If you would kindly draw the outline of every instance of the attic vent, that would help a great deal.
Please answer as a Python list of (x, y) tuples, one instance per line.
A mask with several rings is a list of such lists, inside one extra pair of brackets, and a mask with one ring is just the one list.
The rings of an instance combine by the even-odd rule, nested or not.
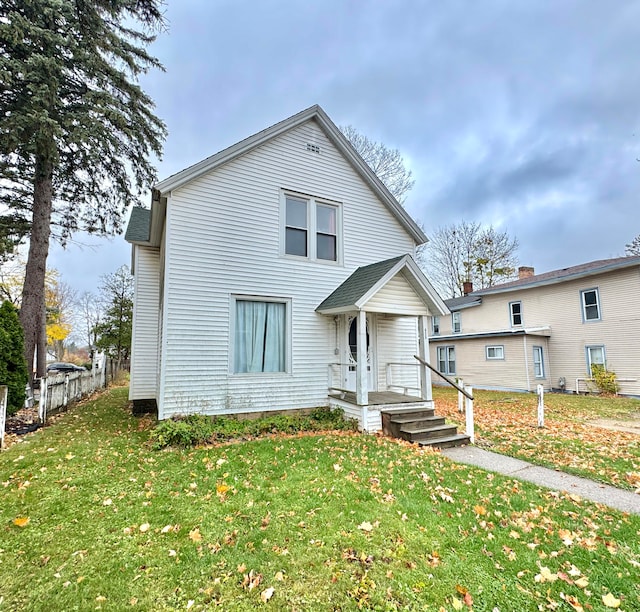
[(307, 151), (313, 152), (317, 154), (320, 154), (321, 150), (319, 145), (312, 144), (307, 142), (306, 147)]

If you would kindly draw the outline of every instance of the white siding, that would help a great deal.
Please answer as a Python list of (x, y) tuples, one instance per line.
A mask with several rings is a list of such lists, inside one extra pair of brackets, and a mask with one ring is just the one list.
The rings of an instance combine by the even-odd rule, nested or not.
[(160, 258), (158, 249), (135, 245), (134, 250), (134, 268), (135, 272), (134, 293), (133, 326), (129, 400), (157, 399), (157, 376), (159, 305), (159, 276)]
[(403, 275), (400, 273), (394, 277), (374, 296), (367, 302), (365, 309), (369, 312), (391, 313), (411, 315), (427, 315), (428, 313), (426, 306)]
[(407, 387), (410, 394), (419, 396), (419, 370), (418, 363), (413, 356), (418, 354), (418, 334), (416, 317), (403, 317), (384, 315), (378, 317), (377, 331), (378, 371), (378, 391), (388, 390), (402, 392), (401, 387)]
[[(314, 308), (358, 267), (415, 250), (413, 240), (326, 138), (315, 122), (309, 122), (276, 138), (171, 193), (167, 208), (166, 301), (164, 307), (163, 356), (160, 414), (164, 417), (186, 412), (227, 413), (310, 407), (327, 404), (327, 364), (336, 360), (336, 332), (333, 318), (317, 314)], [(286, 374), (230, 375), (230, 304), (232, 295), (280, 297), (291, 300), (292, 325), (291, 372)], [(344, 247), (343, 265), (280, 256), (281, 225), (280, 198), (284, 189), (341, 203)], [(321, 154), (305, 150), (307, 141), (321, 146)]]

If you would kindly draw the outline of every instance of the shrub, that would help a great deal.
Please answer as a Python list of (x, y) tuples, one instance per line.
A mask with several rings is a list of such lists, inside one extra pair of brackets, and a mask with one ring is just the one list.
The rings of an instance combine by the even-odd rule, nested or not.
[(169, 446), (188, 447), (212, 441), (222, 441), (234, 439), (248, 439), (263, 435), (276, 433), (289, 434), (305, 431), (344, 430), (357, 430), (357, 421), (345, 418), (342, 410), (331, 410), (327, 408), (317, 408), (307, 415), (291, 414), (279, 414), (252, 420), (240, 420), (232, 416), (222, 416), (210, 418), (200, 414), (174, 418), (160, 422), (152, 432), (150, 437), (153, 448), (160, 449)]
[(617, 394), (619, 387), (617, 381), (617, 377), (614, 371), (610, 370), (607, 370), (605, 366), (600, 364), (592, 364), (591, 369), (592, 377), (599, 391), (604, 394), (611, 395)]
[(28, 380), (28, 372), (24, 357), (24, 334), (19, 321), (17, 309), (9, 302), (5, 301), (0, 307), (0, 385), (8, 385), (8, 395), (7, 414), (12, 415), (25, 405), (25, 390)]

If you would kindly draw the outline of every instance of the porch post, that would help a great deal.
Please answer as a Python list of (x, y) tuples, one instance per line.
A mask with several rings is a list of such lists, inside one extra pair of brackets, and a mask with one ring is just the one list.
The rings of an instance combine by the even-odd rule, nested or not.
[(368, 382), (367, 359), (366, 334), (366, 312), (360, 310), (357, 314), (357, 353), (356, 376), (356, 396), (357, 404), (363, 406), (368, 405)]
[[(418, 343), (419, 356), (424, 362), (429, 362), (428, 335), (427, 317), (421, 314), (418, 318), (418, 330), (419, 334)], [(431, 371), (425, 365), (419, 364), (420, 376), (420, 382), (421, 398), (427, 401), (432, 401)]]

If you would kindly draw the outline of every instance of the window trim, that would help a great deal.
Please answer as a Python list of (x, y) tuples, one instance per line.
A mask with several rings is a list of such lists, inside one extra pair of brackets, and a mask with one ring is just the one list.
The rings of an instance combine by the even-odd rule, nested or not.
[(440, 316), (438, 315), (433, 315), (431, 319), (431, 330), (432, 336), (436, 336), (440, 335)]
[[(249, 294), (230, 294), (229, 327), (229, 362), (228, 367), (229, 375), (233, 377), (262, 377), (285, 376), (292, 374), (292, 297), (285, 297)], [(235, 343), (237, 302), (249, 301), (265, 303), (281, 303), (285, 305), (285, 323), (284, 327), (285, 337), (285, 367), (283, 371), (267, 372), (235, 372), (235, 357), (236, 345)]]
[[(593, 288), (584, 289), (580, 291), (582, 318), (582, 323), (588, 323), (600, 321), (602, 319), (602, 315), (601, 306), (598, 287), (591, 287)], [(587, 305), (585, 299), (585, 295), (592, 292), (595, 294), (596, 300), (595, 306), (597, 309), (597, 318), (587, 318), (586, 313)], [(595, 305), (589, 305), (589, 307), (593, 307)]]
[[(456, 375), (457, 369), (457, 362), (455, 349), (455, 345), (444, 345), (442, 346), (438, 346), (436, 353), (437, 368), (440, 373), (451, 376)], [(445, 351), (445, 356), (444, 363), (446, 364), (445, 371), (440, 370), (440, 364), (441, 360), (440, 357), (441, 351)], [(453, 352), (453, 365), (454, 363), (453, 371), (450, 371), (449, 364), (450, 366), (451, 359), (449, 358), (450, 352)]]
[(606, 350), (604, 344), (594, 344), (590, 345), (585, 345), (585, 354), (588, 377), (590, 378), (592, 375), (591, 366), (594, 364), (591, 360), (591, 349), (602, 349), (602, 354), (603, 362), (602, 364), (606, 370), (607, 369), (606, 362)]
[[(453, 334), (457, 334), (461, 333), (462, 328), (461, 323), (461, 311), (455, 311), (451, 313), (451, 325)], [(458, 328), (456, 330), (456, 322)]]
[[(485, 345), (485, 356), (486, 360), (492, 360), (490, 361), (499, 360), (505, 361), (505, 356), (504, 345)], [(491, 357), (488, 352), (492, 349), (495, 350), (500, 348), (501, 356), (495, 356)]]
[[(283, 189), (280, 193), (280, 257), (302, 261), (311, 261), (331, 265), (343, 265), (343, 246), (344, 240), (342, 203), (328, 199)], [(299, 255), (286, 253), (286, 231), (288, 226), (286, 222), (287, 204), (287, 198), (307, 202), (307, 255)], [(317, 212), (319, 206), (329, 207), (335, 209), (336, 223), (336, 260), (320, 258), (317, 255), (317, 241), (319, 235), (334, 235), (318, 231)]]
[[(509, 306), (510, 320), (511, 327), (523, 327), (523, 315), (522, 302), (519, 300), (509, 302)], [(514, 308), (515, 304), (519, 306), (519, 312), (514, 314)], [(520, 322), (518, 323), (515, 322), (515, 316), (520, 316)]]
[[(537, 379), (545, 379), (546, 377), (544, 359), (544, 351), (542, 346), (538, 345), (534, 345), (532, 348), (533, 352), (533, 361), (534, 377)], [(536, 359), (536, 354), (538, 353), (540, 358), (538, 362)], [(537, 373), (537, 366), (539, 366), (540, 374)]]

